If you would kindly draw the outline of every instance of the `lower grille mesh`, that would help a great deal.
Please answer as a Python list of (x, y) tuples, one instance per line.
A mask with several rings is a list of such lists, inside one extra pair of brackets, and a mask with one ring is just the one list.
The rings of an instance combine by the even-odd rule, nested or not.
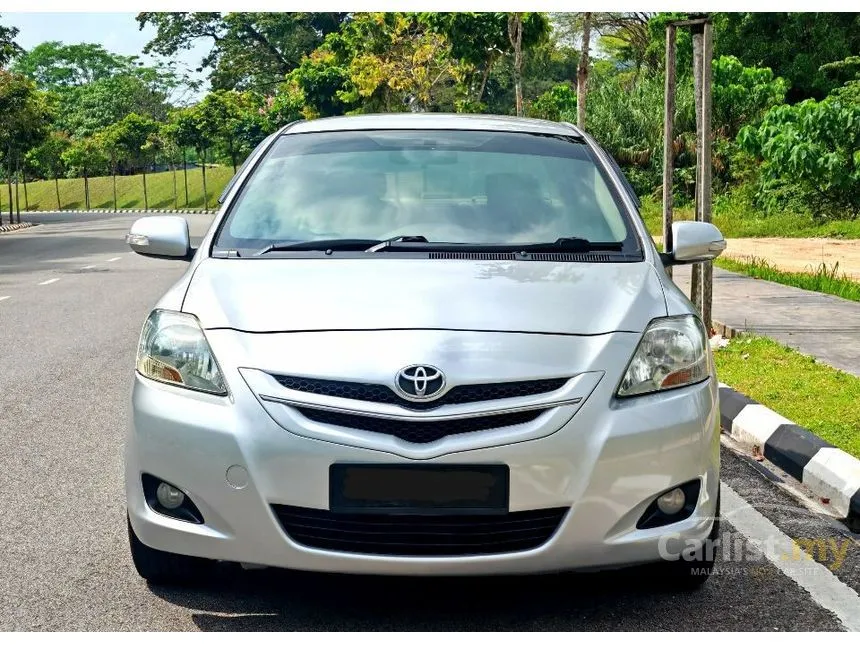
[(333, 551), (394, 556), (462, 556), (507, 553), (537, 548), (549, 540), (558, 528), (568, 509), (557, 508), (512, 512), (501, 515), (403, 515), (334, 513), (330, 511), (289, 506), (273, 505), (273, 510), (286, 534), (296, 542), (309, 547)]
[(317, 422), (394, 436), (412, 443), (430, 443), (450, 435), (474, 432), (510, 426), (530, 422), (536, 419), (544, 410), (524, 411), (472, 417), (455, 420), (433, 421), (403, 421), (296, 406), (295, 409), (308, 419)]

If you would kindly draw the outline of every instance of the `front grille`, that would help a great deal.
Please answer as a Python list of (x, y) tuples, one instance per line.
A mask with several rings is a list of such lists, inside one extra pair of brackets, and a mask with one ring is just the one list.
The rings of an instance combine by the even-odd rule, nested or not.
[(470, 417), (456, 420), (430, 421), (416, 421), (396, 420), (296, 406), (295, 409), (308, 419), (316, 422), (393, 436), (412, 443), (429, 443), (451, 435), (501, 428), (534, 421), (544, 410), (536, 410)]
[(404, 408), (416, 410), (431, 410), (443, 405), (469, 403), (542, 394), (559, 389), (567, 382), (568, 378), (560, 378), (498, 383), (465, 385), (455, 386), (443, 396), (431, 402), (412, 402), (402, 398), (386, 385), (280, 375), (272, 375), (282, 386), (297, 391), (341, 398), (396, 405)]
[(557, 508), (512, 512), (501, 515), (403, 515), (334, 513), (330, 511), (289, 506), (273, 505), (273, 509), (283, 529), (291, 539), (305, 546), (332, 551), (393, 556), (459, 556), (482, 555), (516, 552), (537, 548), (549, 540), (558, 528), (568, 509)]

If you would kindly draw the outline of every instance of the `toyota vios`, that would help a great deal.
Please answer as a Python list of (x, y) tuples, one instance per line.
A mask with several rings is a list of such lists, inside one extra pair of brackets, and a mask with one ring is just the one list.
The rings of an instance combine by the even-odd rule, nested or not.
[(705, 580), (714, 554), (708, 540), (716, 530), (719, 502), (718, 387), (706, 331), (690, 302), (667, 276), (664, 266), (714, 259), (726, 245), (718, 230), (704, 222), (677, 222), (669, 250), (659, 254), (638, 213), (637, 199), (612, 159), (586, 134), (569, 124), (501, 117), (406, 114), (332, 118), (291, 124), (262, 143), (226, 188), (220, 211), (202, 242), (192, 250), (185, 219), (156, 215), (136, 221), (126, 240), (143, 255), (184, 259), (189, 269), (148, 314), (138, 345), (126, 459), (128, 526), (133, 561), (143, 578), (160, 583), (191, 581), (216, 561), (329, 572), (408, 575), (507, 574), (622, 567), (652, 562), (686, 585)]

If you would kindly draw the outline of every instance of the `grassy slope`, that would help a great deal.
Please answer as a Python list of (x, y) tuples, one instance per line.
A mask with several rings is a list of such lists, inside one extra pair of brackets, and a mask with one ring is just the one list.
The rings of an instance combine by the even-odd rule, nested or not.
[[(149, 208), (174, 208), (173, 172), (147, 174), (147, 188)], [(117, 177), (117, 203), (119, 208), (144, 208), (142, 175)], [(50, 180), (27, 183), (29, 210), (49, 211), (58, 209), (54, 182)], [(84, 185), (82, 179), (60, 179), (59, 184), (62, 209), (84, 209)], [(91, 208), (113, 208), (112, 177), (96, 177), (89, 180)], [(209, 206), (214, 207), (218, 197), (233, 173), (230, 167), (207, 167), (207, 189)], [(203, 208), (202, 173), (200, 169), (189, 169), (188, 174), (188, 208)], [(186, 208), (185, 191), (182, 170), (176, 173), (178, 208)], [(0, 189), (0, 208), (8, 218), (9, 206), (8, 189), (4, 184)], [(21, 211), (26, 210), (23, 186), (18, 187)]]
[(717, 369), (720, 381), (740, 391), (796, 423), (807, 428), (820, 437), (851, 454), (860, 458), (860, 395), (860, 378), (832, 368), (767, 338), (742, 336), (730, 341), (729, 345), (714, 352)]
[[(757, 212), (751, 212), (729, 197), (715, 200), (713, 215), (713, 221), (726, 238), (757, 237), (791, 237), (798, 238), (821, 237), (852, 239), (860, 239), (860, 220), (839, 220), (817, 223), (811, 217), (788, 212), (765, 216)], [(662, 207), (660, 202), (651, 198), (644, 198), (642, 205), (642, 215), (652, 235), (662, 235)], [(676, 208), (674, 208), (674, 220), (689, 220), (693, 218), (693, 207)]]

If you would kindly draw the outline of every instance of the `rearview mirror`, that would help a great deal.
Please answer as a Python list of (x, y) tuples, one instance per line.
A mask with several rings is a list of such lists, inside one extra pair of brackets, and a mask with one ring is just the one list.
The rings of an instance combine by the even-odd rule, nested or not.
[(695, 221), (675, 222), (672, 226), (672, 235), (673, 243), (670, 252), (661, 254), (666, 265), (688, 264), (712, 260), (719, 256), (726, 247), (726, 242), (719, 230), (711, 223)]
[(183, 218), (178, 216), (152, 216), (138, 219), (132, 226), (126, 237), (126, 241), (134, 252), (147, 256), (177, 258), (189, 258), (191, 254), (189, 229), (187, 221)]

